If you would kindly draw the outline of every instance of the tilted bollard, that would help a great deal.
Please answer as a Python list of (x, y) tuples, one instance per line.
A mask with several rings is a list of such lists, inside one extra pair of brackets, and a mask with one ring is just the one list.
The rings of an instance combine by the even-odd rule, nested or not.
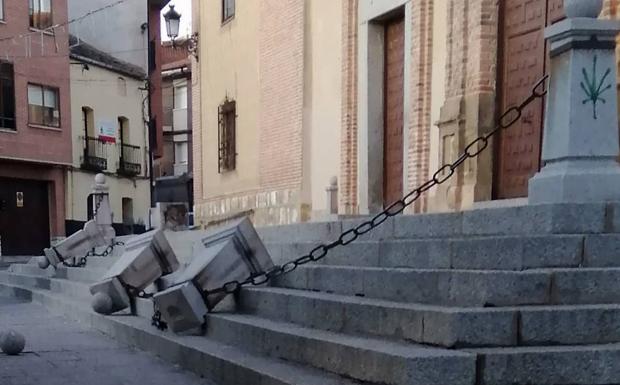
[(155, 294), (153, 298), (156, 306), (159, 310), (163, 319), (173, 332), (182, 332), (199, 327), (204, 324), (204, 318), (209, 310), (213, 309), (227, 294), (221, 293), (206, 297), (203, 292), (215, 289), (233, 280), (244, 280), (251, 276), (267, 271), (274, 266), (270, 256), (249, 219), (245, 218), (230, 225), (215, 231), (201, 241), (205, 247), (195, 255), (191, 263), (183, 271), (162, 279), (160, 283), (164, 290)]
[(94, 296), (92, 305), (95, 311), (102, 314), (110, 314), (131, 307), (131, 297), (137, 295), (158, 279), (177, 270), (179, 266), (178, 260), (162, 230), (155, 230), (133, 238), (125, 244), (125, 252), (121, 257), (109, 270), (100, 281), (90, 286), (90, 291)]
[(73, 258), (81, 258), (86, 256), (88, 252), (97, 247), (113, 246), (116, 234), (112, 226), (113, 220), (109, 200), (108, 187), (105, 182), (105, 176), (102, 174), (96, 174), (92, 196), (94, 200), (93, 211), (94, 219), (86, 223), (83, 229), (75, 233), (55, 246), (44, 250), (44, 256), (39, 258), (38, 264), (40, 268), (45, 269), (51, 265), (55, 267), (64, 262)]

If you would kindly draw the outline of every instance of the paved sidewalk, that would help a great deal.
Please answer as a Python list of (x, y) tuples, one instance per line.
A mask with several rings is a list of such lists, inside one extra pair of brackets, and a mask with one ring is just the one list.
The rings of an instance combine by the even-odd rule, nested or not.
[(97, 332), (88, 330), (81, 325), (50, 314), (42, 306), (0, 296), (0, 330), (12, 328), (25, 335), (27, 340), (25, 352), (19, 356), (7, 356), (0, 352), (0, 385), (175, 385), (214, 385), (213, 383), (165, 362), (150, 354), (123, 346), (111, 339)]

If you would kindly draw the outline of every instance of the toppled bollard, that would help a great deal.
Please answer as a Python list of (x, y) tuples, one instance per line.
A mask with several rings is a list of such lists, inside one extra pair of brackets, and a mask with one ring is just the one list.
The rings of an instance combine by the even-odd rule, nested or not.
[(90, 286), (90, 291), (94, 296), (92, 305), (94, 310), (101, 314), (110, 314), (127, 308), (131, 305), (130, 297), (135, 296), (164, 275), (170, 274), (177, 270), (180, 265), (162, 230), (155, 230), (133, 238), (125, 244), (125, 252), (121, 257), (109, 270), (100, 281)]
[(67, 260), (73, 258), (79, 258), (84, 256), (91, 250), (96, 247), (101, 247), (111, 245), (115, 237), (115, 230), (110, 226), (102, 226), (97, 224), (95, 220), (91, 220), (85, 224), (83, 230), (78, 231), (55, 246), (44, 250), (44, 256), (39, 258), (38, 264), (40, 268), (45, 269), (51, 265), (55, 267)]
[(105, 182), (105, 176), (97, 173), (91, 196), (93, 209), (92, 214), (94, 219), (87, 222), (82, 230), (78, 231), (55, 246), (44, 250), (44, 256), (39, 258), (38, 264), (40, 268), (45, 269), (51, 265), (55, 267), (62, 263), (70, 259), (77, 258), (84, 258), (92, 250), (98, 247), (112, 247), (116, 235), (111, 223), (113, 223), (112, 212), (109, 201), (108, 187)]
[(201, 241), (204, 248), (197, 253), (187, 268), (183, 271), (162, 279), (160, 284), (164, 290), (155, 294), (153, 298), (156, 306), (159, 310), (163, 319), (173, 332), (181, 332), (200, 327), (204, 322), (204, 318), (208, 311), (214, 308), (227, 294), (219, 293), (207, 297), (203, 293), (219, 288), (228, 282), (236, 280), (242, 281), (249, 277), (267, 271), (273, 267), (272, 260), (249, 219), (245, 218), (226, 227), (215, 230)]

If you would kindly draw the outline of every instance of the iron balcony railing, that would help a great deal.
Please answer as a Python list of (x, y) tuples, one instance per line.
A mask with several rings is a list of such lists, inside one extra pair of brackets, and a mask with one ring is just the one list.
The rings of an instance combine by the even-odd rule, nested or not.
[(141, 147), (122, 143), (120, 145), (120, 151), (119, 168), (116, 172), (120, 175), (129, 176), (138, 176), (141, 172)]
[(84, 137), (84, 152), (81, 167), (83, 169), (97, 172), (101, 172), (107, 170), (107, 147), (106, 142), (98, 138), (92, 137)]

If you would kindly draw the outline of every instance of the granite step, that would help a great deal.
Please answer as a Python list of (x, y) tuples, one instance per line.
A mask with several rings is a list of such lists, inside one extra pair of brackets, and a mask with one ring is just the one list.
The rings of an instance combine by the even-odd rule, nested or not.
[[(408, 215), (400, 215), (387, 220), (379, 227), (359, 239), (363, 241), (389, 239), (435, 238), (467, 236), (484, 236), (497, 235), (502, 236), (564, 234), (589, 234), (620, 233), (620, 203), (604, 203), (550, 204), (487, 208), (461, 212)], [(265, 242), (323, 242), (337, 239), (343, 231), (348, 230), (368, 219), (364, 218), (342, 221), (309, 223), (264, 227), (258, 229), (259, 234)]]
[(476, 347), (532, 345), (570, 345), (615, 343), (620, 342), (620, 305), (563, 305), (492, 308), (464, 308), (413, 304), (333, 294), (278, 288), (250, 288), (239, 292), (236, 311), (274, 320), (294, 323), (306, 327), (348, 334), (376, 336), (446, 347)]
[(85, 282), (72, 281), (65, 279), (40, 276), (28, 275), (13, 273), (5, 271), (0, 271), (0, 283), (19, 286), (34, 289), (38, 289), (47, 290), (54, 294), (60, 295), (64, 297), (79, 299), (85, 301), (90, 301), (91, 297), (88, 286)]
[(61, 266), (56, 269), (49, 267), (46, 269), (40, 269), (37, 265), (26, 264), (22, 265), (13, 265), (9, 268), (9, 272), (12, 272), (18, 274), (56, 278), (62, 278), (77, 281), (90, 283), (95, 281), (102, 277), (105, 274), (106, 270), (102, 269), (97, 269), (85, 267), (69, 267)]
[[(29, 288), (0, 282), (0, 294), (28, 299), (44, 305), (53, 313), (60, 314), (88, 326), (124, 343), (152, 353), (169, 362), (175, 364), (222, 385), (257, 384), (274, 385), (362, 385), (358, 382), (314, 368), (256, 354), (200, 336), (178, 336), (168, 332), (162, 332), (153, 327), (148, 320), (141, 317), (124, 315), (118, 316), (103, 316), (92, 312), (86, 303), (61, 297), (46, 290)], [(366, 382), (364, 385), (375, 385)]]
[[(360, 241), (332, 249), (327, 256), (318, 263), (325, 265), (375, 267), (402, 267), (422, 269), (468, 269), (491, 270), (522, 270), (536, 268), (561, 267), (597, 267), (620, 266), (620, 259), (611, 257), (602, 251), (612, 248), (620, 250), (620, 236), (613, 235), (601, 236), (569, 235), (547, 235), (545, 236), (504, 236), (403, 240)], [(266, 244), (268, 250), (275, 261), (281, 263), (308, 253), (318, 246), (316, 242), (283, 242)], [(605, 248), (599, 247), (603, 240), (606, 244)]]
[(458, 306), (459, 307), (491, 307), (525, 305), (564, 304), (611, 304), (620, 303), (620, 268), (537, 269), (520, 271), (451, 270), (359, 267), (305, 265), (292, 272), (279, 278), (274, 282), (274, 286), (286, 288), (359, 296), (403, 302)]
[(342, 334), (301, 327), (290, 323), (278, 322), (247, 315), (212, 313), (207, 316), (207, 337), (229, 345), (273, 357), (306, 364), (361, 381), (399, 385), (470, 384), (475, 376), (475, 356), (457, 351), (421, 346), (365, 337), (348, 336)]
[(620, 344), (543, 347), (492, 348), (480, 349), (467, 350), (478, 355), (478, 384), (495, 385), (607, 385), (620, 383)]

